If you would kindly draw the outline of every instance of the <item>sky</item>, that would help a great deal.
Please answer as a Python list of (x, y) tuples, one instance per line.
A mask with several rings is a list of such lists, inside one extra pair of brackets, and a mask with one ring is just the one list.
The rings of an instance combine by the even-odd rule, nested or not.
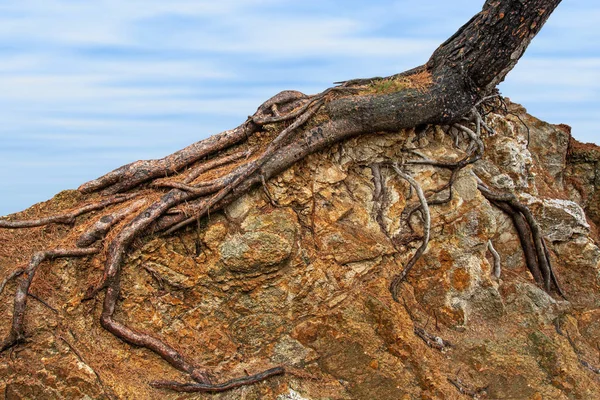
[[(337, 81), (360, 77), (387, 76), (425, 63), (435, 48), (482, 8), (484, 0), (378, 1), (277, 0), (1, 0), (0, 5), (0, 211), (0, 215), (13, 213), (50, 198), (63, 189), (74, 188), (119, 166), (140, 159), (159, 158), (210, 135), (238, 126), (265, 100), (283, 89), (294, 89), (309, 94), (320, 92)], [(499, 87), (504, 95), (525, 106), (534, 116), (552, 123), (565, 123), (573, 127), (573, 136), (582, 141), (600, 143), (600, 28), (600, 3), (596, 0), (568, 0), (560, 4), (517, 66)]]

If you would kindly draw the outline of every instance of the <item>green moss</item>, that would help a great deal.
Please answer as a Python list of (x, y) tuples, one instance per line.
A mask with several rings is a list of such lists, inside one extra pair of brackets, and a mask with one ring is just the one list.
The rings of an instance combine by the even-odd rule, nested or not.
[(364, 94), (384, 94), (397, 92), (403, 90), (410, 88), (410, 82), (405, 78), (388, 78), (374, 81), (365, 88)]

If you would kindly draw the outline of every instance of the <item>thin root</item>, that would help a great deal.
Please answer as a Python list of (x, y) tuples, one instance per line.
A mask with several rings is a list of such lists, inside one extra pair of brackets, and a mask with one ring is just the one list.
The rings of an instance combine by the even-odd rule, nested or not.
[(155, 381), (150, 383), (150, 385), (156, 388), (160, 388), (169, 389), (178, 392), (196, 392), (217, 393), (227, 391), (236, 388), (257, 383), (265, 380), (271, 377), (284, 374), (285, 372), (284, 367), (274, 367), (276, 368), (269, 369), (260, 373), (240, 378), (233, 379), (220, 384), (196, 383), (182, 383), (167, 381)]
[(499, 279), (501, 275), (501, 259), (499, 254), (494, 247), (491, 240), (488, 240), (488, 244), (487, 247), (492, 256), (493, 260), (493, 274), (496, 279)]
[(405, 173), (399, 168), (397, 164), (393, 164), (393, 168), (399, 176), (408, 181), (411, 186), (416, 192), (421, 204), (421, 209), (423, 217), (423, 239), (422, 244), (407, 264), (403, 271), (392, 279), (389, 289), (394, 300), (398, 303), (398, 292), (399, 286), (427, 248), (429, 242), (430, 236), (431, 218), (426, 198), (420, 185), (409, 175)]
[(136, 194), (131, 194), (129, 195), (119, 195), (96, 203), (92, 203), (67, 213), (57, 215), (38, 219), (13, 221), (4, 219), (5, 220), (0, 220), (0, 228), (13, 229), (37, 227), (47, 225), (52, 223), (65, 224), (74, 224), (75, 218), (86, 213), (104, 208), (108, 206), (121, 203), (129, 200), (139, 195)]
[(29, 289), (32, 281), (40, 264), (46, 260), (52, 260), (57, 258), (74, 257), (81, 257), (96, 254), (100, 251), (96, 248), (88, 248), (84, 249), (58, 249), (38, 252), (33, 255), (28, 265), (23, 272), (25, 276), (21, 281), (17, 289), (14, 300), (13, 319), (10, 331), (8, 335), (0, 345), (0, 353), (24, 340), (24, 336), (23, 325)]

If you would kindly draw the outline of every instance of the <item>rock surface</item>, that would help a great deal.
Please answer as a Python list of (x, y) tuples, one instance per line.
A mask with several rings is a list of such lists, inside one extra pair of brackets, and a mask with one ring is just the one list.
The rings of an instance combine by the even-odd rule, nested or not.
[[(487, 150), (483, 160), (459, 173), (450, 203), (432, 207), (431, 243), (401, 288), (401, 303), (393, 302), (388, 289), (391, 278), (402, 270), (420, 243), (421, 223), (418, 212), (403, 223), (403, 211), (418, 204), (416, 197), (391, 169), (381, 168), (385, 190), (379, 202), (374, 197), (372, 163), (406, 158), (405, 147), (434, 159), (457, 160), (464, 154), (465, 144), (432, 127), (418, 139), (412, 131), (358, 137), (311, 156), (267, 183), (277, 207), (258, 189), (193, 228), (169, 237), (154, 238), (136, 244), (126, 263), (117, 318), (141, 331), (154, 332), (207, 368), (218, 382), (276, 365), (285, 365), (287, 375), (218, 395), (182, 394), (151, 388), (147, 383), (155, 379), (188, 380), (150, 351), (128, 346), (100, 327), (101, 301), (80, 302), (88, 286), (102, 275), (102, 261), (62, 260), (44, 264), (34, 282), (26, 316), (28, 342), (0, 355), (0, 399), (382, 399), (442, 399), (469, 398), (468, 391), (491, 399), (600, 399), (600, 375), (584, 365), (600, 367), (600, 252), (596, 225), (600, 224), (600, 147), (575, 142), (567, 126), (546, 124), (527, 114), (521, 106), (511, 104), (511, 114), (489, 116), (496, 134), (483, 138)], [(536, 286), (527, 269), (511, 219), (480, 195), (474, 173), (494, 188), (514, 190), (533, 211), (548, 242), (552, 260), (568, 300), (549, 295)], [(0, 230), (0, 281), (36, 251), (71, 238), (68, 227), (51, 225), (27, 230)], [(70, 190), (17, 216), (32, 217), (70, 208), (79, 201), (79, 194)], [(442, 186), (450, 176), (446, 171), (424, 166), (409, 170), (426, 192)], [(8, 333), (16, 283), (10, 282), (0, 297), (0, 337)], [(491, 241), (501, 256), (502, 276), (494, 279), (487, 243)], [(441, 349), (431, 347), (415, 332), (419, 329), (433, 336)]]

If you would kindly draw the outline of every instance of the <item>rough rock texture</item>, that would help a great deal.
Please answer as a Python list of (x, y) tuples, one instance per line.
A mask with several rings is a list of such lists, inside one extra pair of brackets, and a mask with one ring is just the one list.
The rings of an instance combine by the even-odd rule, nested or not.
[[(497, 134), (483, 138), (487, 149), (483, 160), (459, 173), (451, 203), (432, 207), (432, 238), (428, 249), (401, 288), (401, 303), (394, 303), (387, 287), (421, 243), (414, 238), (422, 233), (418, 212), (406, 223), (401, 223), (402, 211), (418, 203), (408, 186), (389, 169), (381, 168), (386, 190), (381, 202), (375, 202), (371, 163), (410, 157), (402, 148), (413, 148), (430, 158), (455, 160), (463, 156), (465, 144), (432, 127), (419, 139), (412, 131), (360, 137), (309, 157), (267, 184), (278, 206), (272, 206), (260, 188), (193, 228), (177, 234), (137, 243), (126, 264), (117, 318), (139, 329), (154, 332), (209, 369), (217, 382), (276, 365), (286, 365), (288, 373), (265, 382), (218, 395), (180, 394), (152, 388), (146, 383), (155, 379), (188, 379), (148, 350), (129, 346), (102, 329), (99, 323), (100, 301), (80, 302), (88, 286), (102, 275), (102, 262), (85, 259), (45, 262), (30, 291), (45, 303), (31, 298), (26, 319), (28, 342), (0, 355), (0, 399), (157, 399), (411, 399), (470, 398), (467, 392), (494, 399), (600, 399), (600, 376), (585, 365), (600, 368), (600, 252), (596, 227), (600, 222), (600, 148), (575, 142), (567, 126), (544, 124), (513, 103), (509, 116), (489, 115)], [(511, 219), (480, 195), (473, 172), (496, 189), (514, 190), (531, 209), (542, 226), (557, 273), (569, 300), (547, 294), (536, 285), (527, 269)], [(0, 230), (0, 281), (35, 252), (69, 236), (67, 227), (54, 225), (24, 230)], [(67, 191), (20, 214), (23, 218), (69, 209), (79, 201), (79, 193)], [(444, 184), (450, 173), (430, 167), (415, 167), (410, 171), (427, 192)], [(11, 281), (0, 298), (0, 336), (8, 334), (15, 283)], [(489, 239), (502, 256), (502, 278), (493, 278)], [(432, 348), (414, 332), (417, 327), (436, 338)]]

